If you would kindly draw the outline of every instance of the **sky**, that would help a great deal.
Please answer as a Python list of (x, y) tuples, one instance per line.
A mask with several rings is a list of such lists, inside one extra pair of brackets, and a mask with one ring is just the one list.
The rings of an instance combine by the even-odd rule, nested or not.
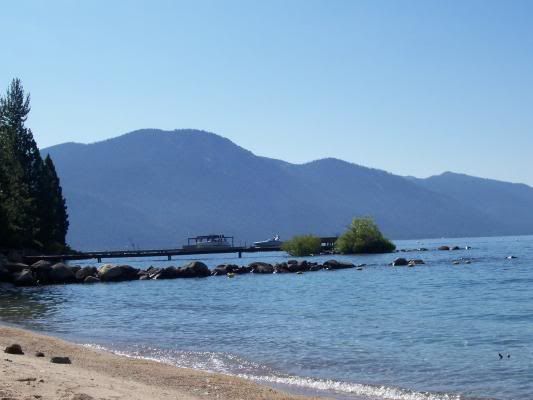
[(13, 77), (19, 77), (31, 95), (32, 109), (28, 122), (41, 148), (69, 141), (91, 143), (142, 128), (180, 129), (193, 128), (215, 132), (260, 155), (300, 163), (331, 156), (402, 175), (424, 177), (450, 171), (533, 185), (533, 1), (440, 1), (273, 0), (265, 1), (118, 1), (13, 1), (2, 2), (0, 14), (0, 88), (6, 88)]

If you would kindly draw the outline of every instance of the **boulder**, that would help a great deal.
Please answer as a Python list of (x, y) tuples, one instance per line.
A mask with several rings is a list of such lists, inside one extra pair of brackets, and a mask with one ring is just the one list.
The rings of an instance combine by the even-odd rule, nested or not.
[(211, 271), (209, 269), (204, 263), (197, 261), (193, 261), (181, 267), (176, 270), (178, 278), (189, 278), (206, 277), (211, 275)]
[(45, 355), (43, 352), (36, 352), (35, 355), (35, 357), (41, 358), (46, 356)]
[(75, 277), (78, 282), (83, 282), (85, 281), (87, 277), (96, 277), (96, 276), (98, 272), (97, 268), (93, 266), (85, 266), (77, 271), (75, 274)]
[(82, 269), (82, 267), (78, 265), (73, 265), (75, 266), (70, 266), (71, 271), (76, 275), (76, 273)]
[(458, 246), (453, 246), (451, 249), (451, 250), (456, 251), (462, 249)]
[(13, 283), (17, 286), (34, 286), (38, 283), (37, 282), (32, 273), (30, 269), (26, 269), (22, 271), (14, 274), (13, 275)]
[(328, 270), (337, 270), (342, 269), (353, 268), (356, 266), (352, 263), (340, 262), (336, 260), (329, 260), (324, 263), (324, 268)]
[(266, 274), (271, 274), (275, 271), (273, 265), (267, 263), (261, 262), (255, 262), (248, 265), (250, 266), (252, 274), (253, 273)]
[(75, 282), (76, 278), (74, 273), (69, 266), (62, 263), (57, 263), (51, 267), (51, 270), (49, 274), (50, 281), (53, 283), (68, 283)]
[(223, 265), (219, 265), (213, 269), (212, 274), (213, 275), (215, 276), (220, 275), (226, 275), (229, 273), (240, 273), (240, 268), (238, 265), (232, 264), (221, 264)]
[(412, 259), (408, 261), (410, 262), (408, 263), (412, 263), (414, 265), (422, 265), (426, 263), (421, 259)]
[(450, 250), (450, 247), (448, 246), (441, 246), (437, 248), (439, 249), (438, 250), (442, 251), (446, 251)]
[(6, 347), (4, 351), (4, 353), (15, 355), (24, 355), (24, 353), (22, 350), (21, 346), (18, 344), (13, 344), (11, 345)]
[(31, 265), (31, 270), (37, 281), (42, 284), (50, 283), (51, 279), (50, 276), (52, 269), (52, 265), (49, 261), (41, 260)]
[(297, 264), (280, 263), (278, 263), (274, 265), (274, 273), (287, 273), (292, 272), (291, 270), (291, 266)]
[(308, 271), (309, 269), (309, 264), (306, 260), (302, 260), (302, 261), (296, 263), (292, 263), (288, 265), (288, 268), (290, 272), (301, 272)]
[(409, 264), (407, 260), (404, 258), (397, 258), (392, 262), (392, 266), (407, 266)]
[(178, 277), (177, 270), (175, 267), (172, 266), (160, 269), (153, 275), (152, 279), (160, 280), (165, 279), (175, 279)]
[(106, 264), (98, 269), (98, 277), (101, 281), (106, 282), (115, 282), (135, 280), (138, 279), (138, 270), (128, 265), (116, 265)]
[(29, 265), (22, 263), (8, 262), (4, 264), (4, 268), (6, 269), (12, 274), (21, 272), (26, 269), (29, 269)]
[(316, 263), (314, 263), (314, 264), (310, 266), (309, 271), (318, 271), (324, 269), (324, 266), (320, 264)]
[(83, 283), (88, 284), (99, 283), (102, 281), (96, 277), (92, 276), (88, 276), (84, 279)]

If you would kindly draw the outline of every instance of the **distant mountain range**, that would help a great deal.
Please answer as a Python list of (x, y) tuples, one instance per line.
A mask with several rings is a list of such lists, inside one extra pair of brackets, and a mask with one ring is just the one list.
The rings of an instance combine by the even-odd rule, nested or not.
[(514, 184), (447, 172), (441, 175), (423, 179), (404, 177), (331, 158), (323, 159), (300, 165), (258, 156), (215, 134), (194, 130), (165, 131), (145, 128), (116, 138), (92, 144), (65, 143), (42, 150), (53, 157), (66, 196), (71, 223), (67, 241), (76, 249), (103, 249), (180, 247), (188, 237), (202, 234), (219, 233), (235, 236), (236, 244), (264, 239), (278, 233), (284, 239), (296, 234), (311, 233), (326, 236), (342, 233), (354, 216), (372, 216), (387, 236), (394, 239), (522, 234), (533, 234), (533, 188), (522, 184)]

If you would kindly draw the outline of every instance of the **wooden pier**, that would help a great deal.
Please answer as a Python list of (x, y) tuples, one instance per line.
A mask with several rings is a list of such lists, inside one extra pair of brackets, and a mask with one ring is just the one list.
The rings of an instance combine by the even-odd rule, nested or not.
[[(93, 251), (59, 255), (39, 255), (25, 256), (24, 261), (30, 264), (39, 260), (57, 261), (84, 260), (95, 259), (100, 264), (103, 259), (124, 258), (159, 257), (166, 257), (170, 261), (173, 256), (185, 256), (215, 254), (237, 254), (240, 259), (243, 253), (271, 252), (282, 251), (281, 247), (254, 247), (232, 246), (227, 248), (209, 249), (191, 249), (187, 248), (171, 249), (135, 250)], [(322, 251), (331, 251), (338, 237), (325, 237), (321, 239)]]

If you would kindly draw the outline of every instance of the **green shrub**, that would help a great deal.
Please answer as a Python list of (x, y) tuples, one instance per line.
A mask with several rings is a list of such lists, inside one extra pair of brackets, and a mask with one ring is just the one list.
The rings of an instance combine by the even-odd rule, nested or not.
[(336, 251), (345, 254), (368, 253), (388, 253), (394, 251), (396, 247), (394, 244), (383, 236), (378, 227), (371, 218), (357, 218), (353, 220), (349, 230), (339, 237), (335, 245)]
[(319, 254), (321, 250), (321, 242), (320, 238), (312, 235), (303, 235), (301, 236), (294, 236), (291, 240), (287, 241), (282, 245), (282, 249), (292, 256), (296, 256), (299, 257), (304, 256), (308, 256), (314, 254)]

